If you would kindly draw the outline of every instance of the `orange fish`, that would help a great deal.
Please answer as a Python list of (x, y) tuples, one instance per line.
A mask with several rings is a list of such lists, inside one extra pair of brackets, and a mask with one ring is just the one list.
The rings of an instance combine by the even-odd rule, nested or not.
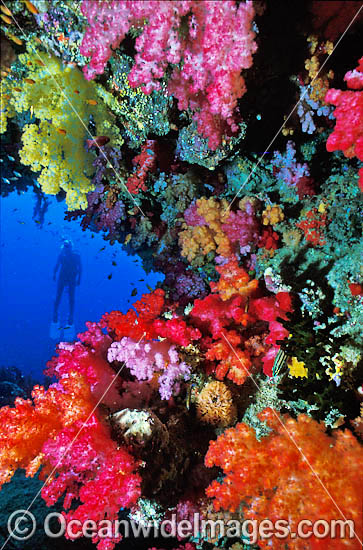
[(96, 100), (92, 99), (87, 99), (86, 102), (90, 105), (97, 105), (98, 102)]
[(30, 78), (24, 78), (24, 81), (29, 84), (35, 84), (36, 81)]
[(80, 94), (79, 90), (74, 90), (74, 93), (78, 94), (76, 95)]
[(57, 39), (58, 39), (59, 42), (66, 42), (70, 39), (67, 37), (65, 37), (63, 33), (59, 35)]
[(28, 10), (33, 14), (38, 14), (39, 12), (35, 6), (28, 0), (24, 0), (24, 2)]
[(62, 135), (66, 135), (67, 134), (66, 130), (59, 128), (58, 127), (57, 132)]
[(0, 15), (0, 16), (2, 20), (6, 23), (10, 25), (11, 23), (12, 25), (12, 20), (7, 16), (3, 14)]
[(40, 66), (45, 66), (44, 62), (39, 59), (35, 59), (35, 62)]
[(2, 5), (1, 4), (0, 9), (5, 15), (6, 15), (10, 17), (12, 16), (12, 13), (6, 6)]
[(35, 41), (39, 44), (42, 44), (42, 42), (38, 37), (34, 37)]
[(17, 92), (21, 92), (22, 91), (21, 88), (15, 87), (12, 89)]
[(94, 146), (97, 147), (101, 147), (110, 141), (110, 138), (106, 136), (98, 136), (93, 139), (87, 139), (86, 141), (88, 148), (90, 148)]
[(12, 40), (12, 41), (18, 45), (22, 45), (23, 44), (22, 40), (21, 40), (17, 37), (11, 34), (8, 34), (7, 37)]

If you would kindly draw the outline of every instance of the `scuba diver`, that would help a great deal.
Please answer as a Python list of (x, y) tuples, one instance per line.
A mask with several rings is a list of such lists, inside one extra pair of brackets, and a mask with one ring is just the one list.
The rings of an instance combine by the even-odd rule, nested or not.
[[(53, 339), (60, 337), (60, 332), (63, 328), (64, 336), (72, 340), (75, 336), (74, 317), (75, 293), (75, 287), (80, 284), (82, 269), (80, 255), (74, 251), (72, 241), (66, 238), (63, 243), (57, 262), (54, 269), (53, 280), (56, 280), (57, 273), (59, 269), (56, 297), (53, 312), (53, 320), (50, 329), (50, 337)], [(66, 287), (68, 291), (69, 301), (69, 310), (67, 324), (63, 327), (58, 323), (58, 311), (63, 292)]]

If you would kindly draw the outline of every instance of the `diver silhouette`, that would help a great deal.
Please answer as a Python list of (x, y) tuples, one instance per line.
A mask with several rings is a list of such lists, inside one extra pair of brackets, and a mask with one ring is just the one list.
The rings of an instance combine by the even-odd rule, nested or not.
[[(57, 285), (57, 289), (53, 312), (53, 319), (50, 330), (50, 337), (55, 339), (59, 336), (62, 329), (66, 337), (73, 338), (75, 337), (74, 325), (75, 287), (79, 285), (81, 280), (82, 268), (80, 255), (74, 251), (72, 241), (68, 239), (63, 242), (61, 250), (54, 268), (53, 279), (55, 282), (59, 270)], [(65, 289), (68, 289), (69, 305), (68, 320), (67, 325), (62, 328), (58, 322), (58, 311), (62, 296)]]

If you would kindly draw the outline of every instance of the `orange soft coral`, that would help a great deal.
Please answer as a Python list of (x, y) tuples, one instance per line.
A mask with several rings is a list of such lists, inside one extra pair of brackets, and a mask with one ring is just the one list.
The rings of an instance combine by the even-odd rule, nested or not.
[(0, 486), (9, 481), (17, 468), (25, 468), (28, 476), (34, 475), (42, 463), (43, 456), (41, 450), (46, 440), (51, 438), (63, 428), (78, 420), (85, 420), (92, 409), (93, 403), (87, 381), (81, 376), (73, 372), (65, 379), (56, 385), (51, 386), (47, 391), (42, 386), (35, 386), (32, 393), (33, 401), (17, 398), (15, 402), (15, 408), (5, 407), (0, 410)]
[(248, 377), (250, 373), (250, 369), (252, 365), (249, 353), (247, 350), (242, 350), (236, 347), (241, 341), (241, 339), (235, 331), (229, 331), (224, 338), (212, 344), (206, 354), (206, 358), (209, 360), (215, 360), (219, 361), (215, 371), (217, 379), (221, 380), (227, 376), (227, 378), (233, 381), (238, 385), (242, 385)]
[(221, 275), (218, 283), (211, 282), (210, 285), (212, 292), (218, 292), (222, 300), (225, 301), (238, 294), (244, 297), (251, 296), (258, 287), (258, 283), (257, 279), (250, 280), (249, 276), (243, 268), (239, 267), (237, 259), (232, 256), (228, 263), (216, 268), (217, 272)]
[[(209, 467), (220, 466), (227, 475), (222, 482), (214, 481), (207, 489), (207, 495), (215, 499), (214, 504), (217, 511), (221, 508), (236, 511), (242, 504), (244, 518), (261, 520), (267, 518), (274, 522), (279, 519), (287, 520), (291, 530), (296, 532), (298, 522), (303, 519), (315, 520), (351, 519), (355, 522), (355, 534), (362, 536), (362, 517), (363, 495), (362, 491), (363, 449), (350, 431), (335, 431), (331, 437), (326, 433), (324, 424), (315, 421), (306, 415), (300, 415), (297, 420), (287, 416), (282, 417), (271, 409), (265, 409), (260, 416), (272, 429), (272, 433), (260, 441), (256, 440), (255, 431), (243, 422), (225, 431), (216, 441), (211, 441), (204, 463)], [(290, 550), (314, 550), (326, 548), (337, 550), (356, 549), (361, 548), (358, 539), (318, 539), (313, 536), (309, 539), (291, 538), (284, 540)], [(260, 548), (281, 550), (281, 539), (258, 540)]]

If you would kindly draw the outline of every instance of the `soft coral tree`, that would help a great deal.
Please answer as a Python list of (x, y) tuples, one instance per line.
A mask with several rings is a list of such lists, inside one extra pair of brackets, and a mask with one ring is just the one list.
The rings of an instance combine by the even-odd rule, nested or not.
[(252, 66), (252, 55), (257, 49), (252, 28), (254, 12), (252, 2), (242, 2), (238, 5), (233, 0), (203, 1), (146, 1), (114, 0), (110, 2), (98, 2), (91, 0), (83, 0), (82, 11), (89, 23), (80, 50), (83, 55), (92, 57), (90, 63), (85, 69), (86, 78), (93, 78), (97, 74), (102, 74), (113, 49), (119, 46), (132, 26), (143, 30), (134, 43), (136, 50), (135, 63), (129, 75), (129, 83), (135, 87), (140, 86), (145, 93), (160, 89), (160, 79), (164, 77), (170, 64), (175, 66), (168, 84), (168, 92), (177, 98), (179, 109), (190, 109), (202, 135), (209, 139), (209, 148), (216, 149), (225, 135), (238, 131), (237, 116), (237, 101), (247, 91), (241, 71)]
[[(218, 466), (223, 469), (226, 476), (223, 481), (213, 481), (206, 491), (208, 496), (213, 498), (216, 510), (223, 508), (233, 512), (242, 506), (244, 518), (258, 520), (269, 518), (272, 522), (283, 519), (288, 521), (289, 530), (297, 532), (297, 523), (303, 519), (316, 520), (353, 519), (357, 537), (340, 539), (312, 537), (308, 539), (290, 537), (284, 541), (290, 550), (316, 550), (328, 547), (335, 550), (360, 549), (359, 537), (362, 533), (362, 515), (363, 495), (359, 481), (362, 477), (363, 459), (363, 449), (350, 431), (335, 431), (331, 437), (326, 433), (324, 424), (315, 421), (306, 415), (300, 415), (296, 421), (288, 416), (282, 417), (272, 409), (266, 409), (259, 415), (273, 431), (259, 442), (252, 428), (243, 423), (227, 430), (210, 444), (205, 460), (207, 467)], [(258, 540), (260, 548), (281, 550), (281, 539), (273, 537), (266, 540)]]
[[(59, 379), (46, 390), (38, 385), (34, 387), (31, 400), (16, 399), (14, 408), (6, 407), (0, 409), (0, 485), (10, 480), (16, 469), (25, 468), (27, 475), (32, 476), (42, 467), (39, 477), (43, 480), (42, 495), (48, 505), (54, 504), (61, 496), (65, 496), (64, 505), (67, 519), (99, 521), (103, 519), (116, 520), (120, 508), (134, 504), (140, 495), (140, 476), (134, 472), (138, 464), (128, 452), (112, 439), (108, 425), (104, 420), (100, 405), (109, 409), (118, 406), (120, 399), (116, 386), (115, 373), (105, 359), (104, 354), (111, 340), (98, 325), (90, 323), (87, 332), (80, 335), (82, 341), (73, 344), (61, 343), (58, 347), (58, 356), (49, 361), (47, 373)], [(120, 537), (111, 535), (104, 538), (93, 537), (93, 541), (98, 544), (99, 550), (111, 550)]]

